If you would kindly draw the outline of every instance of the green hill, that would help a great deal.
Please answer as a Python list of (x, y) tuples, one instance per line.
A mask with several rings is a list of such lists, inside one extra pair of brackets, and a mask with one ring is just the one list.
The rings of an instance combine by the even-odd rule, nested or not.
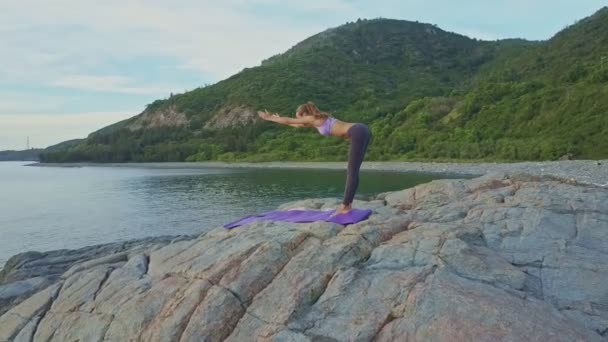
[(255, 119), (255, 110), (266, 108), (290, 115), (299, 104), (310, 100), (344, 120), (366, 122), (373, 128), (374, 140), (369, 152), (369, 159), (463, 159), (526, 160), (555, 159), (568, 152), (577, 158), (608, 158), (608, 114), (608, 9), (604, 8), (595, 14), (560, 32), (548, 41), (532, 42), (523, 40), (481, 41), (444, 31), (434, 25), (388, 19), (362, 20), (325, 31), (303, 41), (284, 53), (270, 58), (221, 82), (150, 104), (142, 114), (92, 133), (84, 142), (66, 152), (47, 153), (42, 156), (44, 161), (114, 161), (251, 160), (344, 160), (348, 144), (337, 139), (321, 139), (312, 131), (281, 127)]

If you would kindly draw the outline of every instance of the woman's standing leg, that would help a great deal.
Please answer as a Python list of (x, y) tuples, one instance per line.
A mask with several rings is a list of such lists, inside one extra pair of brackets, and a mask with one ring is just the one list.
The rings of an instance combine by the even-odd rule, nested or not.
[(359, 184), (359, 175), (360, 167), (364, 159), (365, 153), (371, 138), (371, 134), (367, 126), (360, 124), (354, 124), (349, 130), (349, 135), (351, 140), (347, 170), (347, 174), (344, 197), (343, 204), (349, 206), (352, 202)]

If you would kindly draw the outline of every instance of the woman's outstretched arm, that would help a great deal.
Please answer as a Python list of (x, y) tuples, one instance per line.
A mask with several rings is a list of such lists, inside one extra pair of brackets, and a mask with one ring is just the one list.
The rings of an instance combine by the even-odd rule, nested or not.
[(259, 111), (258, 113), (259, 117), (265, 120), (275, 122), (280, 124), (287, 125), (294, 127), (311, 127), (313, 123), (313, 118), (308, 116), (299, 118), (282, 117), (277, 114), (271, 114), (267, 112), (263, 112)]

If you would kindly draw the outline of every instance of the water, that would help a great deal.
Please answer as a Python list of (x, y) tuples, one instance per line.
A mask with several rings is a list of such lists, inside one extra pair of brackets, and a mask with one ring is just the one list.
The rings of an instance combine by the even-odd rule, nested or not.
[[(248, 214), (270, 210), (285, 202), (308, 198), (342, 197), (344, 187), (344, 171), (332, 170), (227, 169), (168, 169), (137, 167), (29, 167), (21, 162), (0, 162), (0, 266), (12, 255), (29, 250), (43, 251), (67, 248), (72, 249), (91, 245), (152, 236), (192, 234), (215, 228)], [(403, 189), (438, 178), (434, 175), (379, 172), (363, 172), (357, 197), (360, 198), (382, 192)]]

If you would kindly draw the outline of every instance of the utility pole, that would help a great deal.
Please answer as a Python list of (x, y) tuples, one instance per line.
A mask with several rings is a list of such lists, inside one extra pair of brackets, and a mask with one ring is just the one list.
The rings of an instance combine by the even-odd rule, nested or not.
[(31, 149), (30, 148), (30, 145), (29, 136), (27, 136), (27, 141), (26, 146), (27, 144), (27, 150)]

